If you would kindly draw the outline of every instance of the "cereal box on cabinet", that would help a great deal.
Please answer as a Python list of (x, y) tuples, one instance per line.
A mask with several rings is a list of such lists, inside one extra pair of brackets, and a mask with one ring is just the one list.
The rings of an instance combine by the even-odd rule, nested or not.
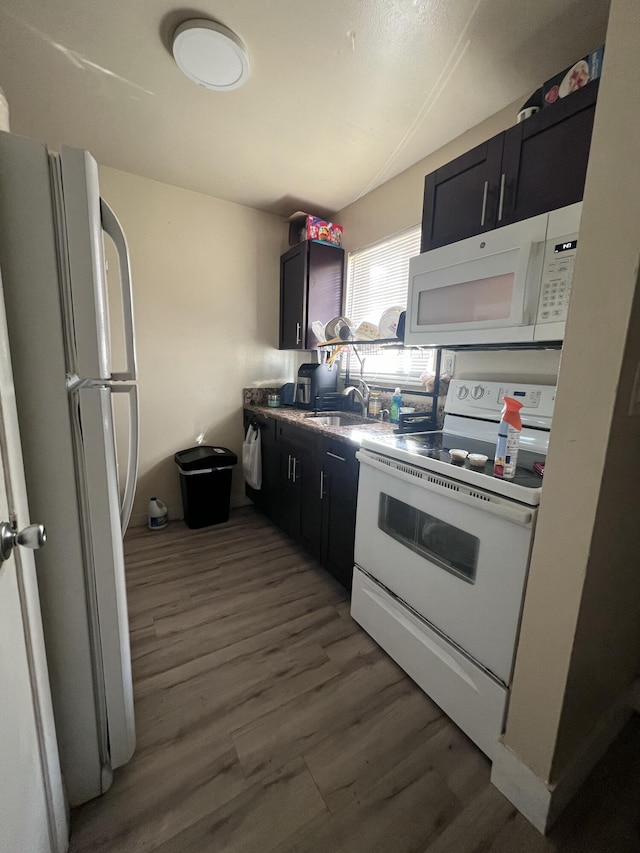
[(303, 213), (298, 213), (289, 218), (289, 245), (293, 245), (306, 240), (314, 240), (328, 243), (337, 246), (341, 246), (343, 229), (340, 225), (328, 221), (319, 217)]
[(573, 93), (601, 75), (604, 47), (600, 47), (595, 51), (580, 59), (571, 66), (567, 68), (544, 83), (543, 88), (543, 107), (549, 107), (561, 99)]

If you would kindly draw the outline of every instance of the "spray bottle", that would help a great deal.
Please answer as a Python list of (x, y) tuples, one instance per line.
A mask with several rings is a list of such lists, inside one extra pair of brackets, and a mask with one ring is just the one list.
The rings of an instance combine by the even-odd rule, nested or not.
[(515, 475), (517, 458), (522, 424), (519, 412), (523, 404), (511, 397), (503, 397), (504, 403), (498, 430), (498, 436), (494, 464), (494, 476), (506, 479), (513, 479)]

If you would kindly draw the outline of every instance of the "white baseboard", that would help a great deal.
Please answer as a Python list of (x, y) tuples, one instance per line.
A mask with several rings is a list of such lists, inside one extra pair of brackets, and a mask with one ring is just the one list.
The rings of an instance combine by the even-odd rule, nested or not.
[(547, 826), (547, 819), (550, 810), (552, 791), (548, 784), (529, 767), (506, 745), (501, 738), (494, 751), (491, 773), (491, 782), (540, 832), (545, 833)]
[(494, 752), (491, 779), (492, 784), (544, 835), (548, 831), (618, 735), (632, 714), (640, 705), (640, 686), (637, 681), (609, 711), (594, 730), (562, 777), (552, 784), (540, 777), (513, 752), (501, 739)]

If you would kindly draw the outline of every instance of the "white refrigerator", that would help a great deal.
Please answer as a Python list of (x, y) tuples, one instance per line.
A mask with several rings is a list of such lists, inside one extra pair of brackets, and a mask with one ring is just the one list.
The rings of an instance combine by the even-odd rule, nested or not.
[[(36, 556), (47, 656), (62, 769), (70, 805), (75, 806), (104, 792), (111, 783), (113, 770), (129, 760), (135, 748), (134, 711), (122, 537), (130, 519), (138, 466), (138, 402), (131, 281), (127, 243), (116, 217), (99, 195), (97, 164), (88, 152), (64, 147), (58, 156), (36, 141), (0, 132), (0, 261), (31, 517), (47, 527), (48, 541)], [(120, 472), (117, 465), (114, 407), (116, 396), (128, 404), (128, 457)], [(108, 294), (104, 234), (115, 244), (120, 275), (109, 275), (109, 283), (118, 293)], [(117, 325), (125, 353), (111, 352), (110, 323)], [(111, 365), (115, 356), (125, 369), (112, 373)]]

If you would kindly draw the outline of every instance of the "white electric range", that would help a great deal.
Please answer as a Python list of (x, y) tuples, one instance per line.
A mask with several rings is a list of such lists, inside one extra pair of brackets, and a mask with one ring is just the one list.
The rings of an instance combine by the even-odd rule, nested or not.
[[(364, 438), (359, 453), (360, 470), (351, 615), (443, 709), (491, 758), (503, 725), (542, 480), (540, 465), (545, 459), (555, 398), (555, 386), (453, 380), (448, 390), (443, 431)], [(503, 396), (519, 398), (523, 424), (517, 470), (513, 481), (494, 477), (492, 468)], [(449, 450), (457, 448), (489, 456), (483, 471), (453, 464)]]

